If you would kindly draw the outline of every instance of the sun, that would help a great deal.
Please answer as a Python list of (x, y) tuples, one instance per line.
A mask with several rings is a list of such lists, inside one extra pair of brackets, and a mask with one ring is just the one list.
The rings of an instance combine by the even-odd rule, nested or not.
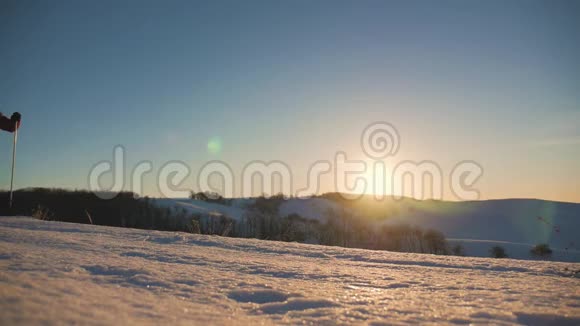
[(367, 195), (373, 195), (377, 197), (388, 196), (392, 194), (392, 173), (393, 169), (390, 164), (382, 161), (366, 161), (366, 170), (362, 177), (366, 182), (364, 194)]

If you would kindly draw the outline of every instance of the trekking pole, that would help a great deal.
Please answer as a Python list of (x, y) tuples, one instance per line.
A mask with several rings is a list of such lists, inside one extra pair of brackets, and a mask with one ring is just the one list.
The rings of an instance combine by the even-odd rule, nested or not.
[[(11, 181), (10, 186), (9, 205), (9, 209), (12, 209), (13, 201), (13, 189), (14, 177), (15, 167), (16, 151), (17, 139), (18, 131), (18, 127), (16, 124), (16, 127), (14, 131), (13, 144), (12, 160)], [(17, 124), (17, 122), (14, 123)]]

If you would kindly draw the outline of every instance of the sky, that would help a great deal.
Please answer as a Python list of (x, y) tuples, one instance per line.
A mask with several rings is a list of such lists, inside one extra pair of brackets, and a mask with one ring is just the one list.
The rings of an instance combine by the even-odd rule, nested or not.
[[(360, 147), (361, 132), (371, 123), (384, 120), (396, 127), (400, 137), (400, 151), (385, 164), (391, 168), (401, 161), (434, 161), (447, 176), (457, 163), (468, 159), (477, 162), (485, 171), (475, 185), (482, 199), (505, 198), (537, 198), (580, 203), (580, 3), (576, 1), (179, 1), (124, 0), (120, 1), (0, 1), (0, 112), (9, 115), (14, 111), (22, 112), (23, 122), (18, 139), (16, 188), (40, 186), (87, 189), (89, 171), (98, 161), (111, 160), (114, 146), (121, 145), (126, 149), (126, 172), (145, 159), (153, 164), (153, 173), (145, 176), (142, 195), (159, 196), (155, 173), (169, 161), (183, 161), (193, 172), (179, 188), (195, 188), (197, 171), (208, 161), (217, 160), (230, 164), (238, 182), (243, 167), (251, 161), (282, 161), (292, 169), (295, 188), (305, 184), (309, 165), (320, 160), (332, 160), (339, 151), (347, 153), (348, 159), (370, 161)], [(9, 188), (12, 138), (7, 132), (0, 134), (0, 188)], [(332, 180), (323, 178), (319, 192), (334, 191)], [(457, 200), (445, 185), (444, 199)]]

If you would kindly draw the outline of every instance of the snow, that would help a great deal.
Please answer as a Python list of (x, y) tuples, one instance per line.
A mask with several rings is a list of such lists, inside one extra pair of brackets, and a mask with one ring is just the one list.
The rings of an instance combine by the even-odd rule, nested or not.
[(168, 207), (172, 209), (182, 209), (191, 214), (205, 214), (210, 215), (214, 214), (224, 215), (236, 220), (241, 220), (246, 211), (242, 206), (243, 202), (240, 200), (235, 201), (234, 205), (231, 206), (191, 199), (184, 198), (182, 199), (168, 199), (164, 198), (162, 199), (153, 199), (156, 205), (160, 207)]
[(554, 252), (551, 259), (561, 261), (580, 262), (580, 204), (528, 199), (508, 199), (506, 200), (497, 200), (462, 202), (424, 201), (411, 201), (411, 205), (388, 218), (384, 223), (417, 225), (423, 228), (432, 228), (443, 232), (447, 238), (456, 239), (462, 239), (461, 243), (465, 246), (466, 254), (470, 256), (488, 256), (490, 247), (497, 245), (504, 247), (510, 257), (521, 259), (530, 259), (530, 249), (534, 246), (541, 243), (547, 243)]
[[(408, 199), (401, 200), (365, 201), (363, 205), (342, 206), (337, 202), (323, 198), (292, 198), (284, 201), (280, 206), (278, 215), (282, 217), (295, 214), (324, 223), (333, 212), (341, 214), (342, 210), (349, 214), (366, 218), (379, 226), (383, 224), (395, 225), (400, 224), (415, 225), (425, 229), (434, 229), (442, 232), (447, 238), (454, 239), (451, 243), (460, 243), (465, 246), (466, 256), (488, 257), (490, 248), (497, 245), (504, 247), (510, 257), (520, 259), (530, 259), (530, 248), (541, 243), (547, 243), (554, 252), (552, 260), (568, 262), (580, 262), (580, 204), (528, 199), (517, 199), (457, 202), (433, 201), (434, 200), (419, 201)], [(221, 214), (237, 220), (249, 212), (246, 207), (251, 201), (247, 199), (237, 199), (229, 206), (188, 199), (154, 199), (161, 207), (185, 208), (189, 213), (206, 214)]]
[(0, 225), (0, 324), (165, 324), (294, 324), (305, 323), (328, 324), (405, 324), (409, 323), (458, 324), (545, 324), (580, 325), (580, 280), (572, 275), (580, 269), (580, 264), (506, 259), (474, 258), (397, 253), (233, 238), (41, 221), (23, 217), (1, 217)]
[(326, 222), (329, 214), (340, 212), (342, 208), (339, 204), (323, 198), (293, 198), (284, 201), (280, 206), (279, 211), (279, 215), (283, 217), (293, 214), (296, 214), (309, 219), (317, 220), (321, 222)]
[[(185, 198), (176, 199), (160, 198), (152, 199), (157, 206), (162, 207), (168, 207), (174, 209), (185, 209), (186, 212), (193, 214), (201, 214), (203, 215), (216, 214), (224, 215), (238, 221), (250, 211), (246, 208), (254, 201), (251, 199), (234, 199), (230, 205), (225, 205), (198, 200)], [(283, 217), (293, 214), (297, 214), (303, 217), (320, 221), (325, 222), (330, 212), (338, 212), (342, 209), (340, 205), (327, 199), (321, 198), (293, 198), (285, 200), (280, 206), (278, 216)]]
[[(571, 242), (580, 238), (580, 204), (528, 199), (509, 199), (505, 200), (495, 200), (464, 202), (425, 201), (410, 201), (405, 208), (401, 207), (397, 213), (387, 218), (392, 223), (406, 223), (418, 225), (427, 228), (435, 228), (445, 233), (447, 237), (480, 240), (490, 240), (534, 244), (549, 242), (551, 247), (564, 249)], [(580, 243), (576, 243), (575, 248), (580, 250)]]
[[(449, 245), (461, 244), (463, 247), (467, 255), (478, 257), (488, 257), (490, 253), (490, 248), (496, 246), (500, 246), (504, 248), (509, 257), (520, 259), (531, 259), (530, 254), (530, 250), (535, 246), (531, 244), (504, 241), (484, 240), (462, 239), (448, 239)], [(552, 248), (553, 252), (549, 260), (567, 262), (580, 262), (580, 250), (567, 249)]]

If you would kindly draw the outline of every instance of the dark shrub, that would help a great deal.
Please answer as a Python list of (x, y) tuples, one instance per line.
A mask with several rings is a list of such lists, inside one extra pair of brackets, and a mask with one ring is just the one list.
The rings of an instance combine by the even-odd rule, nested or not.
[(494, 258), (507, 258), (508, 256), (504, 248), (500, 246), (495, 246), (490, 249), (490, 256)]
[(465, 256), (465, 250), (462, 244), (456, 244), (456, 245), (452, 247), (451, 252), (453, 255), (458, 256)]
[(552, 254), (552, 250), (549, 246), (548, 244), (539, 244), (530, 250), (530, 254), (535, 258), (545, 259), (546, 258), (550, 258)]

